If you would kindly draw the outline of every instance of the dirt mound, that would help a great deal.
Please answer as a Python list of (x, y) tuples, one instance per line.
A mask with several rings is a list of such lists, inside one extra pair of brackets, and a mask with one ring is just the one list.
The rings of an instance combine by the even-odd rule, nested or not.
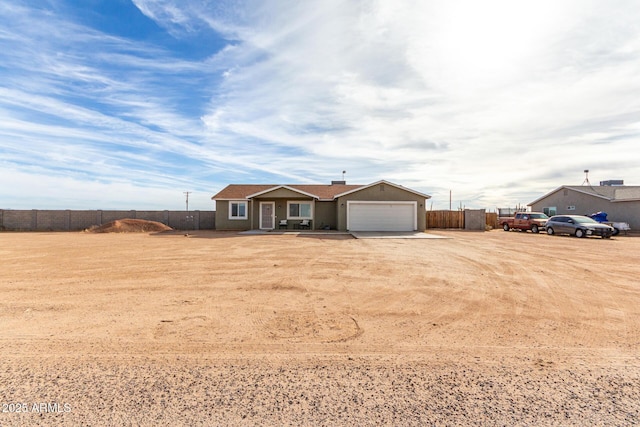
[(172, 230), (172, 228), (162, 223), (154, 221), (135, 219), (122, 219), (109, 222), (100, 226), (95, 226), (87, 230), (88, 232), (103, 233), (143, 233), (167, 231)]

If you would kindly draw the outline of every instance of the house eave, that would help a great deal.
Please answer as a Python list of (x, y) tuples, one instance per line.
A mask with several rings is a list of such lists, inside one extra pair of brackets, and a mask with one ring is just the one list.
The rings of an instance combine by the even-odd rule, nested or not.
[(633, 202), (635, 202), (640, 201), (640, 198), (631, 198), (629, 199), (615, 199), (609, 200), (613, 203)]
[(377, 185), (383, 184), (391, 186), (425, 198), (430, 200), (431, 196), (424, 194), (397, 184), (395, 184), (385, 180), (380, 180), (373, 183), (345, 192), (335, 195), (334, 199), (358, 192)]
[(285, 189), (293, 192), (301, 194), (314, 199), (319, 199), (318, 196), (292, 187), (287, 185), (278, 185), (273, 187), (253, 194), (246, 196), (247, 199), (251, 199), (267, 193), (281, 189)]
[(563, 185), (549, 192), (537, 199), (532, 202), (528, 203), (527, 206), (531, 206), (543, 200), (553, 194), (563, 189), (579, 192), (578, 193), (589, 195), (595, 197), (601, 198), (610, 201), (616, 201), (606, 196), (595, 193), (587, 191), (583, 191), (566, 185)]

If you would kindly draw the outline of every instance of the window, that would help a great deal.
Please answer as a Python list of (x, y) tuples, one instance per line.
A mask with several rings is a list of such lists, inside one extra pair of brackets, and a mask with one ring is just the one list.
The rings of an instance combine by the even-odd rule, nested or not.
[(247, 201), (230, 201), (229, 204), (229, 219), (243, 220), (247, 218)]
[(288, 208), (288, 219), (312, 219), (312, 208), (310, 202), (287, 202)]
[(556, 215), (557, 215), (557, 208), (555, 207), (547, 207), (543, 208), (543, 213), (550, 217)]
[(548, 219), (548, 216), (544, 214), (538, 213), (532, 213), (531, 215), (530, 213), (530, 218), (533, 219)]

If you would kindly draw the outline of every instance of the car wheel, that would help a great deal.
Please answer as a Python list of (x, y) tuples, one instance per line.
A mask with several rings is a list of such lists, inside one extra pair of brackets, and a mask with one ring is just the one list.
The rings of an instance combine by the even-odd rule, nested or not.
[(510, 229), (509, 225), (506, 223), (504, 224), (503, 225), (503, 230), (505, 231), (509, 231)]
[(539, 229), (537, 225), (532, 225), (531, 229), (532, 233), (536, 233), (535, 234), (539, 233)]
[(546, 231), (548, 235), (553, 235), (554, 233), (554, 231), (552, 227), (547, 227)]
[(614, 228), (612, 235), (615, 236), (617, 236), (620, 232), (620, 230), (616, 228)]
[(581, 238), (585, 236), (585, 234), (584, 230), (580, 229), (577, 229), (575, 232), (575, 236), (579, 238)]

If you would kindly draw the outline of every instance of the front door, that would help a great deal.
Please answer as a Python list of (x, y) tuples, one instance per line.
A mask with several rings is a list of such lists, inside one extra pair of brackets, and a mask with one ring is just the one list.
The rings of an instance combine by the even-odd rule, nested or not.
[(275, 207), (275, 202), (260, 202), (260, 229), (274, 229), (275, 217), (274, 219)]

